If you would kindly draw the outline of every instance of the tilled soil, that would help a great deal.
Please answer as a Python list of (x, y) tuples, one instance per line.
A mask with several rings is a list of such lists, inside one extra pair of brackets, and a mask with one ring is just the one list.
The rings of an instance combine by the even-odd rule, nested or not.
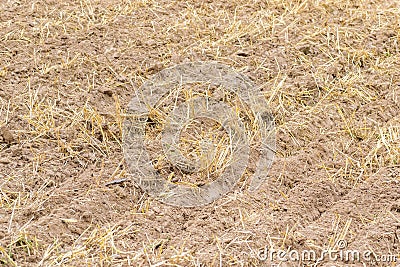
[[(400, 50), (400, 7), (397, 1), (225, 1), (164, 2), (156, 1), (22, 1), (0, 1), (0, 265), (9, 266), (98, 266), (270, 266), (274, 263), (283, 266), (332, 266), (397, 266), (400, 262)], [(226, 196), (205, 207), (182, 208), (165, 205), (151, 198), (131, 181), (122, 150), (122, 126), (124, 110), (137, 89), (156, 72), (179, 63), (201, 61), (221, 62), (250, 77), (263, 93), (275, 118), (277, 153), (266, 183), (257, 191), (251, 193), (238, 187)], [(333, 252), (337, 257), (292, 260), (268, 254), (271, 250), (298, 251)], [(352, 250), (375, 253), (376, 257), (347, 260), (337, 253)], [(119, 183), (105, 185), (121, 178)]]

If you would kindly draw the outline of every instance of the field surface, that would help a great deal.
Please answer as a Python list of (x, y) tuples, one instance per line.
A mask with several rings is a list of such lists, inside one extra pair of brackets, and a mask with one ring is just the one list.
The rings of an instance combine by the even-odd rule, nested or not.
[[(0, 0), (0, 266), (274, 266), (334, 266), (400, 266), (400, 3), (394, 0), (380, 1), (324, 0), (218, 1), (71, 1), (54, 1)], [(237, 186), (227, 195), (206, 206), (191, 208), (169, 206), (155, 200), (133, 182), (123, 152), (123, 123), (128, 105), (138, 88), (161, 70), (178, 64), (198, 61), (215, 61), (226, 65), (250, 78), (265, 99), (275, 119), (276, 135), (276, 155), (265, 183), (254, 193)], [(295, 258), (295, 251), (333, 252), (358, 250), (362, 262), (347, 260), (339, 255), (318, 260), (281, 258), (268, 252), (279, 250)], [(206, 126), (214, 128), (214, 121), (205, 121)], [(371, 258), (362, 257), (369, 250)]]

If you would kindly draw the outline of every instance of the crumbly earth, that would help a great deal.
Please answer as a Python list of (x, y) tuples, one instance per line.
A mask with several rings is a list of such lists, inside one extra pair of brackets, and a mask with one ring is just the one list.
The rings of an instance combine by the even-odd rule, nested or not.
[[(316, 266), (394, 266), (400, 265), (400, 5), (396, 0), (381, 1), (283, 0), (185, 1), (141, 0), (103, 1), (85, 0), (47, 1), (3, 0), (0, 4), (0, 266), (273, 266)], [(111, 181), (130, 178), (122, 152), (122, 122), (125, 108), (141, 84), (161, 69), (181, 63), (200, 60), (221, 62), (250, 77), (263, 93), (276, 120), (277, 155), (266, 183), (254, 193), (238, 188), (211, 205), (197, 208), (182, 208), (167, 206), (154, 200), (129, 180), (107, 185)], [(329, 249), (337, 257), (325, 257), (320, 261), (304, 259), (294, 260), (269, 254), (271, 250), (296, 251), (314, 250), (317, 254)], [(347, 260), (338, 253), (358, 249), (362, 262)], [(378, 257), (361, 257), (368, 250)]]

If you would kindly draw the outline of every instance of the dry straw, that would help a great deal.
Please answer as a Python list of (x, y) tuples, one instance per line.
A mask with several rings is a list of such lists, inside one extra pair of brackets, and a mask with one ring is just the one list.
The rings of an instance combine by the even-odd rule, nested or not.
[[(198, 62), (183, 64), (164, 70), (157, 74), (136, 91), (136, 95), (129, 104), (128, 113), (124, 127), (124, 151), (132, 179), (151, 195), (168, 204), (187, 207), (207, 204), (221, 197), (233, 188), (241, 178), (245, 180), (253, 175), (249, 188), (254, 191), (265, 180), (275, 152), (274, 130), (272, 117), (268, 113), (267, 104), (263, 95), (256, 92), (255, 88), (247, 77), (234, 71), (227, 66), (214, 62)], [(197, 184), (189, 181), (196, 180)]]

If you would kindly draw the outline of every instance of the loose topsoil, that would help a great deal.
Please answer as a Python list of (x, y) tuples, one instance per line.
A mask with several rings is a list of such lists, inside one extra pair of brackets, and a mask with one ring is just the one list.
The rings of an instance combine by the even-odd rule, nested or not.
[[(400, 264), (400, 7), (399, 1), (285, 1), (145, 1), (53, 1), (2, 0), (0, 4), (0, 266), (270, 266), (274, 263), (284, 266), (311, 266), (318, 261), (311, 259), (290, 260), (265, 258), (265, 250), (304, 251), (360, 251), (360, 261), (324, 257), (317, 266), (374, 266), (396, 266)], [(122, 126), (125, 109), (138, 88), (156, 72), (176, 64), (201, 60), (221, 62), (248, 76), (264, 95), (275, 120), (277, 152), (267, 180), (257, 192), (251, 192), (237, 187), (226, 196), (205, 207), (182, 208), (165, 205), (151, 198), (131, 181), (122, 150)], [(369, 260), (361, 257), (367, 250), (376, 253)], [(119, 183), (105, 185), (121, 178)]]

